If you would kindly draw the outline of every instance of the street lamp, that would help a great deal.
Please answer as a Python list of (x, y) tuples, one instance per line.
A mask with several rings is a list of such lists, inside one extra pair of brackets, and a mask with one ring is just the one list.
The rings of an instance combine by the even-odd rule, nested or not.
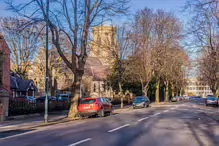
[(48, 21), (49, 13), (49, 0), (47, 0), (46, 15), (46, 94), (45, 103), (45, 107), (44, 122), (47, 123), (48, 121), (48, 37), (49, 33), (48, 35), (49, 31)]

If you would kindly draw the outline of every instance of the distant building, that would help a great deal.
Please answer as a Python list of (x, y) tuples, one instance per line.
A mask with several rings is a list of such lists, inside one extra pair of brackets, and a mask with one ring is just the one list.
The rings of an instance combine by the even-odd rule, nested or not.
[(192, 95), (206, 97), (208, 95), (213, 95), (213, 94), (209, 86), (201, 81), (200, 81), (196, 78), (191, 78), (193, 79), (188, 79), (187, 81), (187, 85), (185, 89), (185, 93), (188, 95)]
[[(89, 55), (86, 61), (84, 74), (81, 85), (81, 97), (100, 97), (98, 96), (111, 97), (113, 94), (111, 87), (107, 87), (107, 78), (110, 73), (110, 69), (114, 62), (114, 58), (110, 49), (110, 48), (115, 47), (116, 39), (116, 28), (111, 26), (100, 26), (98, 27), (94, 27), (93, 32), (93, 41), (91, 41), (90, 46)], [(60, 57), (56, 49), (54, 48), (49, 51), (49, 89), (54, 88), (55, 94), (71, 94), (71, 86), (73, 79), (73, 74), (69, 68), (65, 64)], [(41, 48), (33, 63), (32, 68), (29, 72), (29, 78), (32, 78), (41, 93), (40, 95), (45, 95), (45, 49)], [(65, 53), (66, 58), (71, 58), (71, 55)], [(53, 69), (51, 67), (53, 63)], [(52, 92), (48, 92), (52, 94), (53, 96)]]
[(25, 96), (35, 96), (38, 90), (33, 81), (34, 80), (25, 80), (20, 77), (16, 74), (12, 72), (11, 73), (11, 83), (12, 97)]
[(0, 32), (0, 51), (1, 55), (0, 70), (0, 82), (1, 86), (0, 88), (2, 88), (6, 90), (11, 93), (10, 82), (10, 50), (2, 34)]
[[(90, 54), (88, 58), (87, 59), (85, 69), (85, 73), (84, 78), (83, 76), (82, 88), (84, 95), (84, 96), (97, 97), (101, 97), (99, 96), (106, 97), (112, 97), (113, 93), (112, 89), (108, 86), (107, 82), (107, 78), (110, 73), (110, 68), (112, 67), (115, 60), (111, 50), (109, 49), (116, 49), (117, 40), (116, 36), (117, 30), (115, 27), (109, 26), (101, 26), (97, 27), (94, 27), (93, 32), (93, 41), (91, 41), (90, 46)], [(88, 83), (83, 83), (84, 82), (86, 82), (86, 80), (90, 82)]]

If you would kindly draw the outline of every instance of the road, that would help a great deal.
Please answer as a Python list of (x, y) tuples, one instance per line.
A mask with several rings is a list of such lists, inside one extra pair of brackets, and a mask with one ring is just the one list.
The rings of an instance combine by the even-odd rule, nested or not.
[(67, 146), (142, 146), (215, 146), (219, 146), (219, 123), (210, 117), (208, 113), (219, 113), (217, 108), (209, 107), (205, 107), (202, 100), (196, 100), (165, 105), (133, 110), (134, 109), (128, 109), (118, 114), (109, 117), (99, 118), (94, 118), (48, 126), (30, 130), (23, 133), (13, 135), (6, 137), (0, 139), (0, 146)]

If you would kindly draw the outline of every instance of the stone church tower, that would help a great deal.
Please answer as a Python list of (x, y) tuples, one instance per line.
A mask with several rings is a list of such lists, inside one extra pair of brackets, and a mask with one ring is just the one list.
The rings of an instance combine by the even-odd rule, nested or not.
[(116, 44), (117, 44), (116, 37), (117, 30), (115, 27), (109, 26), (101, 26), (97, 27), (94, 27), (93, 32), (93, 41), (91, 41), (90, 46), (90, 53), (87, 59), (85, 67), (85, 73), (83, 81), (83, 88), (86, 94), (85, 97), (112, 97), (113, 93), (111, 87), (107, 87), (107, 78), (110, 73), (110, 68), (111, 68), (113, 64), (115, 59), (114, 60), (113, 54), (116, 50), (117, 49)]
[(111, 26), (101, 26), (97, 27), (94, 27), (93, 32), (93, 40), (90, 44), (90, 57), (96, 57), (100, 60), (103, 65), (112, 65), (114, 59), (113, 55), (112, 55), (116, 48), (116, 36), (117, 30), (115, 27)]

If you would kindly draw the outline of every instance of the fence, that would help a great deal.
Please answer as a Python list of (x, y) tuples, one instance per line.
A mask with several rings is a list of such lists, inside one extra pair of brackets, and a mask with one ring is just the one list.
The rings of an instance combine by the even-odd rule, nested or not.
[[(9, 116), (24, 115), (38, 113), (43, 113), (45, 110), (45, 103), (43, 102), (38, 101), (34, 102), (30, 102), (25, 100), (23, 101), (24, 100), (13, 99), (9, 99)], [(68, 101), (49, 101), (48, 104), (48, 110), (49, 112), (56, 111), (68, 110), (70, 106), (70, 102)]]

